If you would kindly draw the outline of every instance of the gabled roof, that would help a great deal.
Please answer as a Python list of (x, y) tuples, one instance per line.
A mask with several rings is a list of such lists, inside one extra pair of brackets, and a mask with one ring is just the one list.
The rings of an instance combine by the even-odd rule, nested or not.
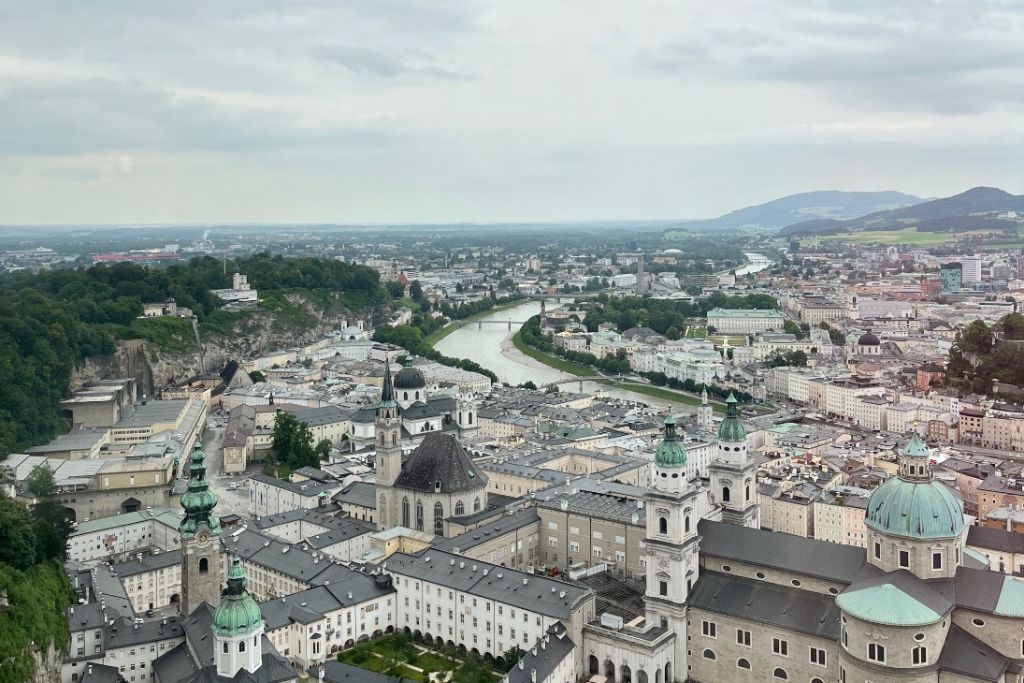
[(938, 665), (941, 670), (951, 672), (978, 679), (989, 681), (1000, 681), (1010, 662), (991, 647), (970, 635), (954, 623), (948, 632)]

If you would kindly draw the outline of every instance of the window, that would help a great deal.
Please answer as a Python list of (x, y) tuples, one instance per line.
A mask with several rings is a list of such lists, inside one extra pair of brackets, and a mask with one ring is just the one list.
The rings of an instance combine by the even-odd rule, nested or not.
[(665, 581), (659, 581), (659, 592), (661, 596), (668, 596), (668, 583)]
[(942, 570), (942, 555), (941, 551), (937, 551), (932, 553), (932, 566), (933, 570)]
[(885, 663), (885, 648), (883, 645), (875, 643), (869, 643), (867, 650), (867, 656), (868, 660), (881, 663)]
[(689, 515), (688, 515), (684, 517), (684, 531), (688, 533), (689, 531), (690, 533), (690, 528), (691, 524)]
[(443, 507), (441, 502), (436, 502), (434, 508), (434, 534), (438, 536), (443, 535)]
[(709, 649), (705, 649), (703, 652), (703, 658), (710, 660), (716, 660), (716, 656), (713, 650)]
[(811, 679), (810, 683), (824, 683), (824, 681), (820, 678), (816, 677)]
[(814, 647), (810, 647), (810, 663), (821, 666), (827, 666), (826, 659), (826, 651), (823, 649)]
[(913, 648), (912, 653), (912, 663), (916, 666), (921, 666), (927, 664), (927, 650), (926, 646), (920, 645)]
[(408, 497), (403, 497), (402, 502), (402, 526), (407, 528), (411, 527), (410, 514), (410, 505)]
[(782, 656), (788, 656), (788, 641), (778, 638), (773, 638), (772, 653)]
[(729, 487), (722, 487), (722, 497), (721, 495), (722, 502), (730, 502), (730, 491)]
[(416, 531), (423, 531), (424, 527), (424, 517), (423, 506), (422, 501), (416, 501)]
[(464, 515), (465, 511), (464, 505), (462, 501), (457, 501), (455, 508), (455, 515), (460, 516)]
[(751, 647), (751, 632), (747, 630), (741, 629), (736, 629), (736, 644), (747, 647)]
[(881, 556), (881, 546), (880, 542), (876, 541), (874, 543), (874, 557), (879, 560)]
[(737, 659), (736, 667), (741, 669), (750, 670), (751, 666), (750, 661), (744, 658)]
[(201, 558), (198, 564), (199, 574), (207, 574), (209, 569), (208, 562), (208, 558)]
[(704, 636), (712, 638), (717, 638), (717, 626), (715, 622), (705, 621), (707, 620), (702, 620), (702, 632)]
[(479, 512), (480, 510), (481, 502), (480, 504), (480, 499), (481, 498), (477, 497), (474, 500), (474, 512)]
[(788, 680), (788, 674), (784, 669), (780, 668), (776, 668), (773, 672), (773, 678), (780, 680)]
[(909, 568), (910, 563), (908, 550), (899, 550), (898, 555), (898, 566), (901, 568)]
[(668, 522), (666, 517), (660, 517), (659, 520), (659, 534), (668, 534)]

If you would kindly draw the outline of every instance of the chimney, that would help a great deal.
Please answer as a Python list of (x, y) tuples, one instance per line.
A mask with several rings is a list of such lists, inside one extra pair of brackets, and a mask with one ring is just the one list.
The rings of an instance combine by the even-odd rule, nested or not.
[(537, 670), (534, 668), (535, 669), (531, 669), (531, 681), (532, 683), (536, 683), (537, 681)]

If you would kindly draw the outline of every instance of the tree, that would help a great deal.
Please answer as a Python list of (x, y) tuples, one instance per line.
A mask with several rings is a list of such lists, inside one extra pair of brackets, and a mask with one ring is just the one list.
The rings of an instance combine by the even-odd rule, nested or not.
[(783, 330), (785, 333), (795, 335), (799, 339), (803, 339), (806, 335), (802, 326), (795, 321), (791, 320), (786, 320), (784, 324)]
[(998, 322), (1003, 336), (1007, 339), (1014, 340), (1019, 340), (1024, 339), (1024, 315), (1017, 313), (1012, 313), (1005, 316)]
[(404, 287), (401, 282), (395, 281), (389, 281), (385, 283), (385, 285), (390, 297), (395, 300), (400, 299), (404, 296)]
[(982, 320), (975, 320), (966, 327), (961, 336), (961, 348), (965, 354), (985, 355), (991, 352), (992, 348), (992, 331)]
[(489, 668), (482, 658), (477, 655), (469, 654), (463, 660), (462, 665), (454, 671), (451, 679), (451, 683), (493, 683), (494, 678)]
[(424, 297), (422, 286), (418, 280), (414, 280), (410, 285), (410, 296), (415, 303), (420, 303), (423, 301)]
[[(322, 446), (325, 442), (321, 442), (314, 448), (312, 434), (307, 424), (298, 420), (295, 416), (289, 413), (282, 412), (276, 416), (272, 442), (275, 461), (288, 466), (292, 470), (307, 466), (312, 467), (319, 467), (322, 455), (326, 455)], [(326, 442), (328, 453), (330, 444)]]
[(501, 656), (505, 663), (505, 668), (506, 672), (511, 671), (526, 654), (519, 646), (514, 646)]
[(24, 570), (36, 563), (36, 545), (33, 520), (27, 508), (19, 503), (5, 496), (0, 496), (0, 564), (7, 564), (17, 569)]
[(34, 522), (36, 549), (36, 557), (40, 559), (58, 559), (62, 561), (66, 558), (66, 549), (67, 539), (71, 531), (71, 525), (62, 505), (56, 496), (56, 485), (52, 470), (46, 465), (42, 465), (31, 472), (26, 481), (29, 490), (35, 498), (35, 503), (30, 511)]
[(529, 390), (537, 390), (537, 385), (533, 381), (529, 380), (522, 383), (518, 387)]
[(266, 382), (265, 375), (261, 371), (255, 370), (249, 373), (248, 373), (253, 383), (262, 383)]

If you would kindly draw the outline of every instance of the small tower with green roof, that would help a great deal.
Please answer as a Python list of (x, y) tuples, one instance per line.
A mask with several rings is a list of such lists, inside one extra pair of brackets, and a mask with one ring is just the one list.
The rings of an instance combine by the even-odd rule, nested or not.
[(260, 668), (262, 661), (262, 639), (264, 632), (264, 624), (259, 606), (246, 589), (246, 575), (240, 559), (235, 556), (227, 576), (227, 583), (213, 617), (212, 625), (217, 673), (220, 677), (233, 678), (242, 669), (252, 673)]
[(759, 528), (760, 523), (756, 484), (756, 463), (748, 451), (746, 430), (739, 416), (738, 401), (731, 392), (726, 401), (726, 418), (720, 423), (717, 433), (717, 446), (709, 467), (711, 491), (715, 501), (722, 509), (722, 521), (752, 528)]
[(702, 431), (711, 433), (713, 430), (713, 408), (709, 401), (706, 386), (702, 389), (701, 398), (701, 403), (697, 409), (697, 427)]
[(687, 458), (685, 449), (677, 436), (675, 418), (670, 414), (665, 420), (663, 440), (656, 448), (653, 467), (653, 483), (645, 497), (646, 533), (643, 546), (646, 554), (646, 580), (645, 609), (647, 622), (675, 631), (677, 635), (675, 647), (675, 666), (685, 672), (687, 657), (687, 598), (699, 574), (699, 537), (697, 533), (697, 525), (706, 506), (701, 503), (707, 493), (687, 477)]
[(377, 406), (375, 424), (375, 473), (377, 500), (377, 519), (378, 529), (385, 530), (396, 525), (397, 521), (394, 511), (398, 508), (391, 489), (401, 470), (402, 459), (401, 438), (402, 423), (390, 368), (390, 362), (386, 361), (380, 402)]
[(219, 600), (220, 574), (219, 545), (220, 526), (213, 512), (217, 504), (217, 497), (209, 488), (204, 453), (200, 444), (196, 441), (189, 462), (189, 479), (186, 492), (182, 495), (180, 502), (186, 512), (179, 526), (182, 548), (182, 591), (181, 600), (183, 614), (189, 615), (205, 601), (213, 607)]

